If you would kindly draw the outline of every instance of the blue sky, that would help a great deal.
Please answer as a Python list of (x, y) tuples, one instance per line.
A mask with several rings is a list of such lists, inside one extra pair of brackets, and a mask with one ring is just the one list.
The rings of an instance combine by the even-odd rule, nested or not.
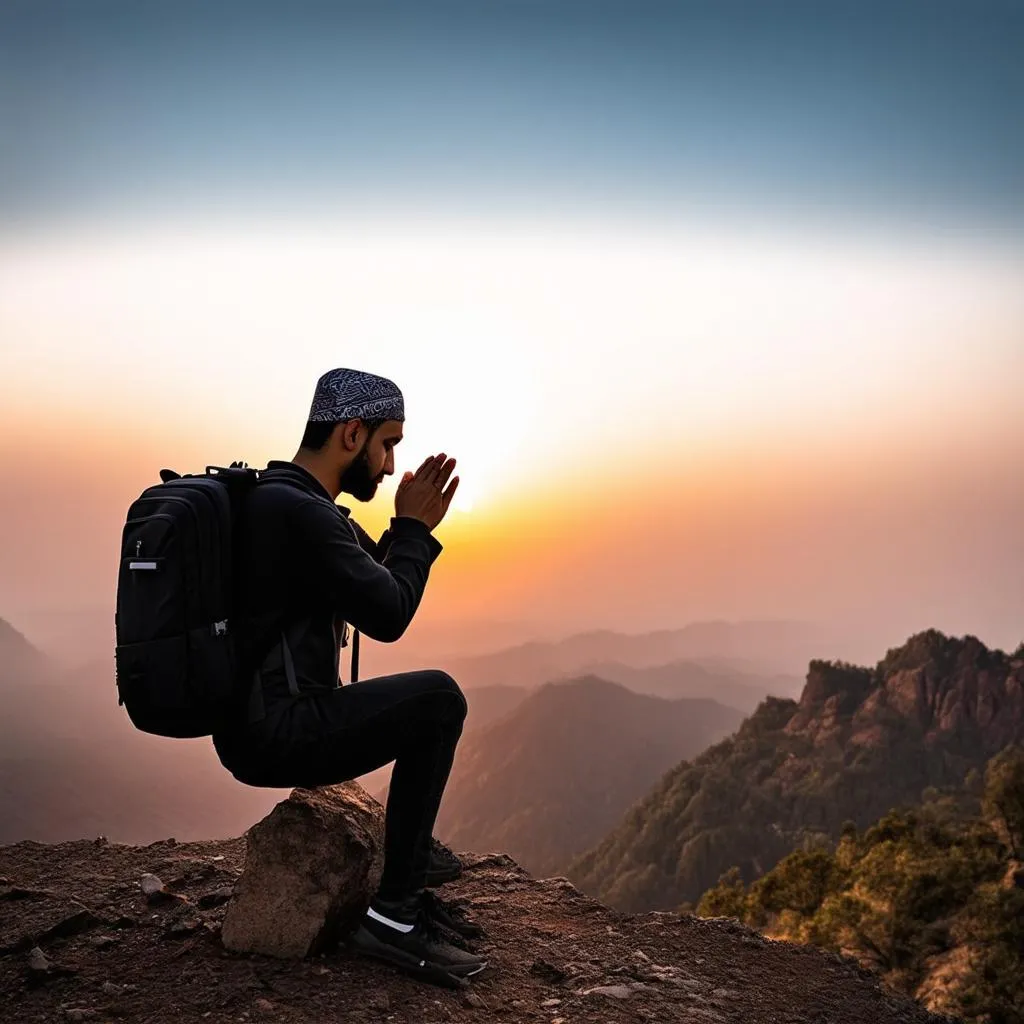
[(250, 210), (305, 208), (324, 200), (400, 199), (416, 204), (508, 209), (573, 206), (651, 210), (675, 204), (730, 210), (963, 226), (1019, 236), (1024, 217), (1024, 4), (939, 0), (875, 3), (525, 3), (339, 4), (8, 2), (0, 15), (0, 212), (6, 218), (33, 219), (231, 204)]

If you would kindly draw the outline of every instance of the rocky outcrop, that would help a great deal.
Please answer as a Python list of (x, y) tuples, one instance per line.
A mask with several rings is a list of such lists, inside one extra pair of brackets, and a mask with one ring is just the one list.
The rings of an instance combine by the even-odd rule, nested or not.
[(929, 745), (951, 743), (957, 747), (972, 747), (991, 755), (1024, 736), (1024, 660), (988, 649), (975, 637), (952, 638), (932, 629), (911, 637), (903, 647), (893, 649), (872, 669), (825, 661), (811, 661), (798, 709), (786, 727), (787, 734), (808, 736), (818, 747), (832, 740), (862, 746), (882, 746), (900, 732), (914, 731)]
[[(227, 915), (240, 913), (255, 937), (274, 919), (296, 937), (292, 950), (300, 950), (303, 936), (322, 935), (328, 910), (344, 897), (335, 887), (350, 853), (356, 860), (350, 876), (361, 884), (375, 831), (376, 809), (355, 785), (341, 792), (297, 791), (246, 837), (197, 843), (160, 842), (138, 847), (87, 839), (51, 845), (28, 841), (0, 847), (0, 992), (4, 1022), (144, 1020), (148, 1024), (210, 1024), (251, 1021), (417, 1024), (480, 1021), (613, 1024), (638, 1021), (715, 1024), (818, 1024), (938, 1024), (939, 1020), (911, 1001), (888, 994), (851, 960), (764, 938), (735, 922), (658, 912), (628, 917), (583, 894), (564, 878), (535, 879), (502, 854), (463, 854), (466, 873), (439, 893), (465, 905), (488, 932), (482, 947), (491, 964), (466, 992), (426, 986), (381, 964), (348, 954), (342, 931), (318, 953), (284, 959), (279, 953), (235, 952), (223, 941)], [(354, 847), (335, 849), (322, 841), (341, 827), (357, 837)], [(308, 869), (312, 898), (300, 890), (299, 877)], [(290, 856), (304, 858), (305, 868), (289, 866)], [(315, 845), (308, 857), (299, 847), (307, 840)]]
[(379, 880), (383, 858), (384, 808), (354, 781), (315, 789), (296, 789), (265, 818), (247, 831), (245, 869), (225, 910), (221, 939), (228, 950), (297, 959), (320, 951), (335, 940), (365, 908)]

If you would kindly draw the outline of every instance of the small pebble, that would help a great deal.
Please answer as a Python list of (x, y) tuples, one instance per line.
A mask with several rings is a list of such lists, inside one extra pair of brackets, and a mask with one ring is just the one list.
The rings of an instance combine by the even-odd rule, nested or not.
[(487, 1004), (477, 993), (468, 992), (463, 994), (463, 1001), (466, 1006), (477, 1009), (487, 1009)]
[(209, 908), (228, 901), (234, 894), (234, 886), (223, 886), (200, 896), (198, 900), (199, 907)]
[(180, 937), (188, 935), (202, 927), (204, 923), (203, 918), (193, 914), (188, 914), (179, 919), (169, 922), (164, 929), (163, 934), (169, 937)]
[(122, 994), (122, 987), (109, 981), (105, 981), (102, 986), (102, 990), (105, 994), (114, 996)]
[(158, 876), (150, 873), (142, 874), (140, 881), (140, 887), (143, 893), (148, 897), (164, 891), (164, 884)]
[(31, 971), (36, 971), (43, 972), (49, 970), (51, 963), (39, 946), (34, 946), (30, 951), (28, 958), (28, 965)]

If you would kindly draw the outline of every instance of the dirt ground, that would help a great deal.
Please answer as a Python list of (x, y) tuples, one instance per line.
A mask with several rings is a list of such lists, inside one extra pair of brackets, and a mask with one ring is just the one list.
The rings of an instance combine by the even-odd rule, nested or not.
[[(0, 847), (0, 1020), (5, 1024), (78, 1020), (164, 1024), (383, 1022), (405, 1024), (472, 1021), (611, 1024), (615, 1022), (789, 1024), (937, 1024), (942, 1021), (913, 1002), (884, 993), (873, 977), (848, 959), (765, 938), (735, 922), (669, 914), (622, 915), (583, 895), (563, 878), (534, 880), (505, 855), (464, 854), (465, 876), (437, 890), (440, 897), (459, 900), (488, 933), (473, 946), (488, 955), (490, 967), (462, 992), (426, 985), (381, 964), (352, 955), (342, 945), (321, 956), (294, 961), (226, 951), (220, 943), (220, 923), (233, 886), (244, 866), (245, 840), (178, 843), (172, 838), (145, 846), (113, 844), (101, 839), (49, 844), (26, 841)], [(148, 872), (185, 899), (163, 896), (151, 904), (139, 885)]]

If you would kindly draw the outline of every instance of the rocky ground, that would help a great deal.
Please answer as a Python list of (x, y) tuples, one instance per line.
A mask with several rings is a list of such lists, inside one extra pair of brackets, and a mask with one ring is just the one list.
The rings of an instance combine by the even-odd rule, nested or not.
[(937, 1024), (942, 1020), (905, 999), (891, 996), (850, 960), (765, 938), (735, 922), (659, 913), (625, 916), (583, 895), (563, 878), (534, 880), (506, 856), (465, 854), (465, 876), (439, 890), (439, 896), (460, 901), (489, 934), (476, 945), (489, 955), (490, 968), (462, 992), (425, 985), (337, 946), (321, 956), (291, 961), (227, 951), (220, 942), (220, 924), (246, 856), (245, 838), (181, 844), (170, 839), (145, 846), (114, 845), (102, 839), (50, 844), (27, 841), (0, 847), (0, 1018), (3, 1022), (134, 1021), (156, 1024), (260, 1022), (432, 1024), (447, 1021), (530, 1022), (566, 1024), (630, 1021), (768, 1024)]

